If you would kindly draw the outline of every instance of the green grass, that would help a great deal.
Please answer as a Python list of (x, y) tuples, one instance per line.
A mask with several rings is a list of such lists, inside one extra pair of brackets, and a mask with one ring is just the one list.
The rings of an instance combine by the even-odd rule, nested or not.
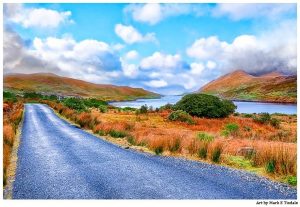
[(288, 176), (282, 181), (285, 182), (293, 186), (297, 186), (297, 177), (295, 176)]
[(163, 150), (163, 147), (161, 146), (159, 146), (155, 148), (154, 151), (156, 155), (158, 155), (162, 154)]
[(231, 135), (237, 135), (237, 134), (239, 130), (239, 126), (235, 123), (230, 123), (226, 124), (222, 132), (220, 133), (224, 136), (227, 137)]
[(127, 136), (127, 133), (123, 131), (111, 130), (110, 130), (108, 134), (112, 137), (117, 138), (123, 138)]
[(214, 140), (214, 136), (204, 132), (198, 132), (197, 135), (197, 139), (201, 141), (208, 142), (210, 142)]
[(258, 173), (263, 173), (264, 171), (264, 169), (262, 168), (254, 167), (249, 159), (247, 159), (242, 156), (232, 156), (228, 155), (226, 158), (226, 164), (229, 164), (227, 165), (235, 167), (237, 168), (246, 170), (251, 172)]

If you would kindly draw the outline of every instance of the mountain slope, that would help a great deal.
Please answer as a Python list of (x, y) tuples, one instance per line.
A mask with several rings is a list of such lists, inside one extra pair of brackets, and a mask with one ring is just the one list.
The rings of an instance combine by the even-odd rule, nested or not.
[(257, 101), (272, 102), (293, 103), (297, 102), (297, 76), (286, 76), (279, 73), (274, 72), (259, 76), (254, 76), (247, 73), (241, 70), (236, 71), (223, 76), (207, 84), (200, 89), (199, 92), (217, 95), (221, 97), (231, 99), (238, 100)]
[(19, 91), (23, 91), (40, 92), (65, 96), (69, 96), (92, 97), (99, 98), (110, 101), (113, 100), (119, 101), (122, 100), (130, 100), (138, 98), (149, 98), (158, 97), (159, 95), (155, 93), (147, 91), (143, 89), (139, 88), (133, 88), (125, 86), (117, 86), (105, 84), (95, 84), (80, 80), (64, 77), (49, 73), (37, 73), (35, 74), (8, 74), (4, 76), (4, 89), (9, 90)]

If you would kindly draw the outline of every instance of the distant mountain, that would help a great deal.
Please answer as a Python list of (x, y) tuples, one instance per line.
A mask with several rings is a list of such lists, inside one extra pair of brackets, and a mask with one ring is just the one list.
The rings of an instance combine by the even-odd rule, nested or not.
[(39, 93), (54, 94), (64, 96), (94, 97), (109, 101), (116, 100), (116, 101), (125, 100), (131, 100), (139, 98), (153, 98), (158, 97), (161, 95), (139, 88), (133, 88), (125, 86), (117, 86), (105, 84), (97, 84), (91, 83), (84, 81), (60, 76), (50, 73), (37, 73), (33, 74), (10, 74), (4, 75), (4, 90), (22, 91), (39, 92)]
[(289, 76), (274, 72), (258, 76), (254, 76), (249, 74), (242, 70), (237, 70), (237, 71), (224, 75), (217, 79), (212, 81), (201, 88), (200, 88), (198, 92), (213, 94), (218, 96), (224, 98), (235, 100), (255, 101), (272, 102), (293, 103), (297, 102), (297, 75)]

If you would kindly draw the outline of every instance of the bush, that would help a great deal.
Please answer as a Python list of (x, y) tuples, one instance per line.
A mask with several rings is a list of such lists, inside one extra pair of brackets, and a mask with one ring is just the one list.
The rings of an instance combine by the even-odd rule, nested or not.
[(181, 141), (179, 138), (176, 138), (173, 144), (172, 142), (169, 147), (170, 152), (175, 152), (179, 150), (180, 149)]
[(262, 124), (266, 124), (270, 122), (271, 118), (270, 114), (268, 113), (262, 113), (258, 116), (260, 117), (254, 116), (253, 119), (254, 121)]
[(82, 111), (86, 110), (86, 107), (85, 107), (83, 99), (75, 98), (71, 97), (73, 98), (68, 98), (64, 99), (63, 104), (68, 107), (77, 111)]
[(242, 117), (247, 118), (253, 118), (253, 114), (246, 114), (248, 113), (244, 114), (243, 113)]
[(237, 116), (241, 115), (237, 112), (236, 112), (232, 115)]
[(239, 126), (235, 123), (230, 123), (226, 125), (225, 125), (224, 129), (221, 134), (224, 136), (226, 136), (226, 137), (230, 135), (236, 136), (238, 132), (239, 128)]
[(222, 150), (221, 146), (216, 146), (213, 150), (212, 152), (211, 159), (213, 162), (218, 163), (220, 160)]
[(144, 114), (148, 113), (148, 106), (146, 105), (142, 105), (140, 109), (139, 110), (140, 115), (141, 114)]
[(44, 97), (42, 95), (34, 92), (25, 92), (23, 95), (24, 98), (38, 98), (42, 99)]
[(267, 172), (270, 173), (274, 173), (276, 169), (275, 166), (276, 168), (275, 164), (275, 160), (271, 159), (273, 160), (269, 160), (266, 164), (266, 168), (265, 166)]
[(297, 177), (295, 176), (288, 176), (287, 178), (287, 182), (291, 185), (293, 186), (297, 186)]
[(97, 108), (99, 109), (101, 113), (106, 113), (107, 111), (107, 106), (102, 105)]
[(135, 138), (133, 136), (129, 135), (130, 136), (126, 136), (128, 137), (126, 138), (129, 144), (130, 143), (131, 145), (135, 145), (136, 143)]
[(174, 109), (177, 110), (181, 110), (185, 111), (190, 114), (190, 115), (199, 117), (216, 118), (221, 118), (226, 117), (235, 112), (236, 107), (233, 103), (232, 101), (226, 100), (222, 100), (215, 96), (204, 94), (188, 94), (183, 97), (180, 101), (175, 104)]
[(214, 136), (211, 135), (204, 132), (199, 132), (197, 133), (197, 137), (200, 141), (209, 142), (210, 142), (214, 140)]
[(86, 107), (91, 108), (91, 107), (98, 108), (103, 106), (107, 106), (108, 104), (108, 103), (102, 100), (99, 100), (94, 98), (91, 98), (87, 99), (83, 99), (83, 102)]
[(178, 111), (175, 111), (169, 114), (168, 119), (171, 121), (178, 121), (185, 122), (189, 124), (195, 124), (195, 123), (192, 117), (186, 112), (181, 110), (176, 110)]
[(127, 133), (123, 131), (111, 130), (110, 130), (108, 134), (112, 137), (117, 138), (123, 138), (127, 136)]
[(165, 105), (160, 107), (159, 110), (173, 110), (174, 105), (169, 103)]
[(136, 111), (138, 109), (130, 107), (129, 107), (125, 107), (120, 110), (127, 111)]
[(17, 102), (17, 99), (15, 94), (11, 92), (4, 91), (3, 93), (3, 97), (4, 101)]
[(273, 127), (278, 128), (280, 127), (280, 120), (279, 120), (275, 118), (271, 118), (270, 121), (270, 123)]
[(154, 149), (156, 155), (158, 155), (162, 154), (163, 150), (163, 147), (161, 146), (159, 146)]
[(200, 147), (199, 152), (198, 150), (198, 154), (200, 158), (205, 159), (207, 158), (207, 154), (208, 148), (207, 150), (207, 145)]

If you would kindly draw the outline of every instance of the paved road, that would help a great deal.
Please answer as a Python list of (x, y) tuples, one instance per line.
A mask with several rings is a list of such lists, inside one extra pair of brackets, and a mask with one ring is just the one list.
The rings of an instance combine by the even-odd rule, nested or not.
[(15, 182), (13, 188), (13, 199), (142, 199), (296, 199), (296, 190), (281, 184), (240, 171), (218, 166), (175, 158), (156, 156), (124, 149), (93, 136), (73, 126), (56, 116), (48, 106), (40, 104), (26, 104), (25, 115), (18, 155), (18, 163)]

